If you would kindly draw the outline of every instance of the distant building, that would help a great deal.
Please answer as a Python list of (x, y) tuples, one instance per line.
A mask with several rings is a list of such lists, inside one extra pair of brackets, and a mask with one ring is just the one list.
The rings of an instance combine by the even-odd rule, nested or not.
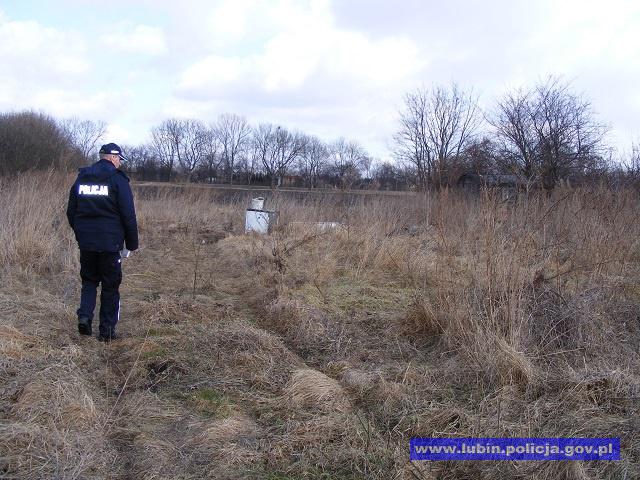
[(458, 179), (456, 183), (458, 187), (472, 193), (479, 193), (482, 188), (492, 189), (498, 191), (503, 200), (508, 200), (514, 197), (521, 190), (525, 188), (525, 181), (516, 175), (510, 174), (488, 174), (464, 173)]
[(303, 178), (299, 175), (284, 175), (278, 178), (278, 186), (285, 187), (297, 187), (303, 185)]

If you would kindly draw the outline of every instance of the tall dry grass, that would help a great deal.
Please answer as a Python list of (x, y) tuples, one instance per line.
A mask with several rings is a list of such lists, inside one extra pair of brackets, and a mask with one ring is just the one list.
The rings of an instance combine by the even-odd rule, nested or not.
[[(412, 362), (426, 355), (426, 363), (448, 379), (448, 383), (417, 376), (413, 382), (378, 382), (382, 395), (375, 395), (373, 386), (360, 400), (377, 404), (371, 412), (383, 428), (406, 428), (405, 434), (443, 434), (489, 436), (575, 436), (607, 436), (621, 431), (623, 446), (631, 459), (638, 455), (637, 413), (640, 390), (640, 310), (638, 256), (639, 202), (635, 191), (613, 192), (606, 189), (557, 191), (551, 196), (526, 196), (506, 204), (488, 192), (478, 199), (445, 191), (430, 197), (416, 197), (409, 203), (380, 200), (350, 206), (347, 225), (313, 247), (303, 246), (298, 256), (292, 250), (314, 234), (286, 231), (272, 241), (284, 243), (276, 260), (284, 286), (269, 306), (269, 328), (274, 328), (312, 362), (327, 365), (334, 361), (348, 362), (340, 371), (351, 379), (360, 377), (365, 385), (370, 362), (393, 364), (393, 344), (402, 334), (410, 359), (403, 358), (408, 373)], [(573, 469), (552, 468), (530, 469), (522, 465), (473, 467), (457, 464), (436, 478), (587, 478), (621, 478), (638, 475), (637, 468), (624, 464), (593, 464)], [(382, 326), (361, 321), (353, 325), (353, 316), (382, 314), (376, 296), (397, 283), (408, 287), (407, 310)], [(354, 306), (335, 312), (337, 278), (356, 283), (362, 280), (383, 287), (368, 294), (362, 309)], [(454, 413), (458, 404), (463, 414), (445, 415), (446, 423), (433, 429), (433, 400), (447, 391), (458, 392), (470, 402), (449, 398), (440, 408)], [(488, 402), (497, 412), (482, 420)], [(290, 205), (292, 219), (298, 205)]]
[(11, 177), (0, 178), (0, 257), (0, 263), (5, 266), (18, 266), (28, 271), (43, 273), (74, 268), (77, 264), (77, 258), (68, 255), (73, 249), (75, 240), (66, 220), (66, 206), (68, 198), (68, 191), (73, 181), (72, 177), (52, 171), (45, 173), (24, 174)]
[[(267, 207), (280, 211), (278, 226), (270, 236), (243, 235), (243, 213), (252, 192), (209, 189), (135, 189), (142, 247), (126, 266), (124, 330), (130, 337), (108, 351), (74, 338), (74, 295), (56, 300), (61, 288), (46, 283), (61, 272), (76, 272), (75, 245), (63, 215), (69, 179), (50, 174), (38, 177), (18, 177), (0, 184), (3, 226), (0, 251), (5, 275), (21, 278), (0, 287), (2, 379), (8, 386), (0, 399), (4, 440), (0, 445), (3, 473), (21, 478), (204, 478), (240, 478), (597, 479), (640, 477), (640, 425), (638, 421), (640, 386), (640, 273), (638, 199), (635, 191), (561, 189), (550, 195), (533, 195), (505, 203), (487, 191), (477, 199), (452, 190), (426, 195), (293, 194), (281, 191), (267, 196)], [(621, 436), (624, 460), (617, 462), (450, 462), (414, 465), (407, 460), (410, 436)], [(30, 331), (33, 319), (45, 318), (48, 310), (57, 320), (55, 334), (45, 329)], [(84, 443), (105, 453), (97, 456), (77, 449)], [(340, 222), (337, 228), (321, 228), (316, 222)], [(99, 368), (91, 367), (94, 355), (103, 360)], [(55, 381), (46, 381), (50, 369), (58, 373)]]

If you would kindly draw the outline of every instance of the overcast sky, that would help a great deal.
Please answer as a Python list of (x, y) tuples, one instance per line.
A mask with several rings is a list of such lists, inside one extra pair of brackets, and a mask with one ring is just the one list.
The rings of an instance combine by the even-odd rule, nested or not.
[(120, 1), (0, 1), (0, 111), (35, 109), (60, 117), (73, 116), (107, 120), (109, 127), (108, 141), (130, 144), (146, 141), (151, 126), (170, 116), (193, 117), (209, 122), (225, 111), (245, 115), (251, 123), (267, 121), (302, 130), (328, 140), (341, 136), (360, 141), (374, 156), (387, 159), (404, 93), (421, 86), (455, 81), (479, 94), (482, 107), (491, 108), (496, 98), (511, 88), (530, 85), (550, 75), (561, 75), (572, 84), (573, 90), (589, 99), (600, 120), (612, 126), (611, 143), (624, 149), (640, 138), (640, 0), (437, 1), (429, 0), (324, 0)]

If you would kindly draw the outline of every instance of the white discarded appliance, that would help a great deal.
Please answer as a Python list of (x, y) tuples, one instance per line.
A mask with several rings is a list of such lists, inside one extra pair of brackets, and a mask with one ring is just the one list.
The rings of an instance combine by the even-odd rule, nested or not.
[(277, 212), (264, 209), (264, 197), (259, 197), (251, 200), (250, 207), (246, 210), (245, 225), (245, 233), (254, 232), (265, 234), (270, 233), (272, 229), (277, 223)]

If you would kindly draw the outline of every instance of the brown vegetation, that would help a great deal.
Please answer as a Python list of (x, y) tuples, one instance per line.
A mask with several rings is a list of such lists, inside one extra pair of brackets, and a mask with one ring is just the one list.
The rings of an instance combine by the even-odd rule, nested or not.
[[(246, 197), (231, 201), (208, 189), (168, 193), (136, 191), (142, 248), (124, 263), (122, 339), (108, 346), (77, 335), (75, 312), (79, 291), (77, 248), (63, 215), (70, 177), (43, 175), (0, 180), (0, 475), (4, 478), (71, 478), (440, 479), (628, 479), (640, 477), (640, 298), (639, 201), (635, 193), (557, 189), (551, 196), (531, 196), (506, 205), (489, 195), (469, 199), (446, 190), (430, 196), (312, 196), (298, 201), (281, 193), (267, 201), (281, 213), (278, 229), (270, 236), (242, 235)], [(410, 436), (621, 436), (621, 462), (408, 462)], [(344, 227), (322, 230), (307, 222), (340, 221)]]

